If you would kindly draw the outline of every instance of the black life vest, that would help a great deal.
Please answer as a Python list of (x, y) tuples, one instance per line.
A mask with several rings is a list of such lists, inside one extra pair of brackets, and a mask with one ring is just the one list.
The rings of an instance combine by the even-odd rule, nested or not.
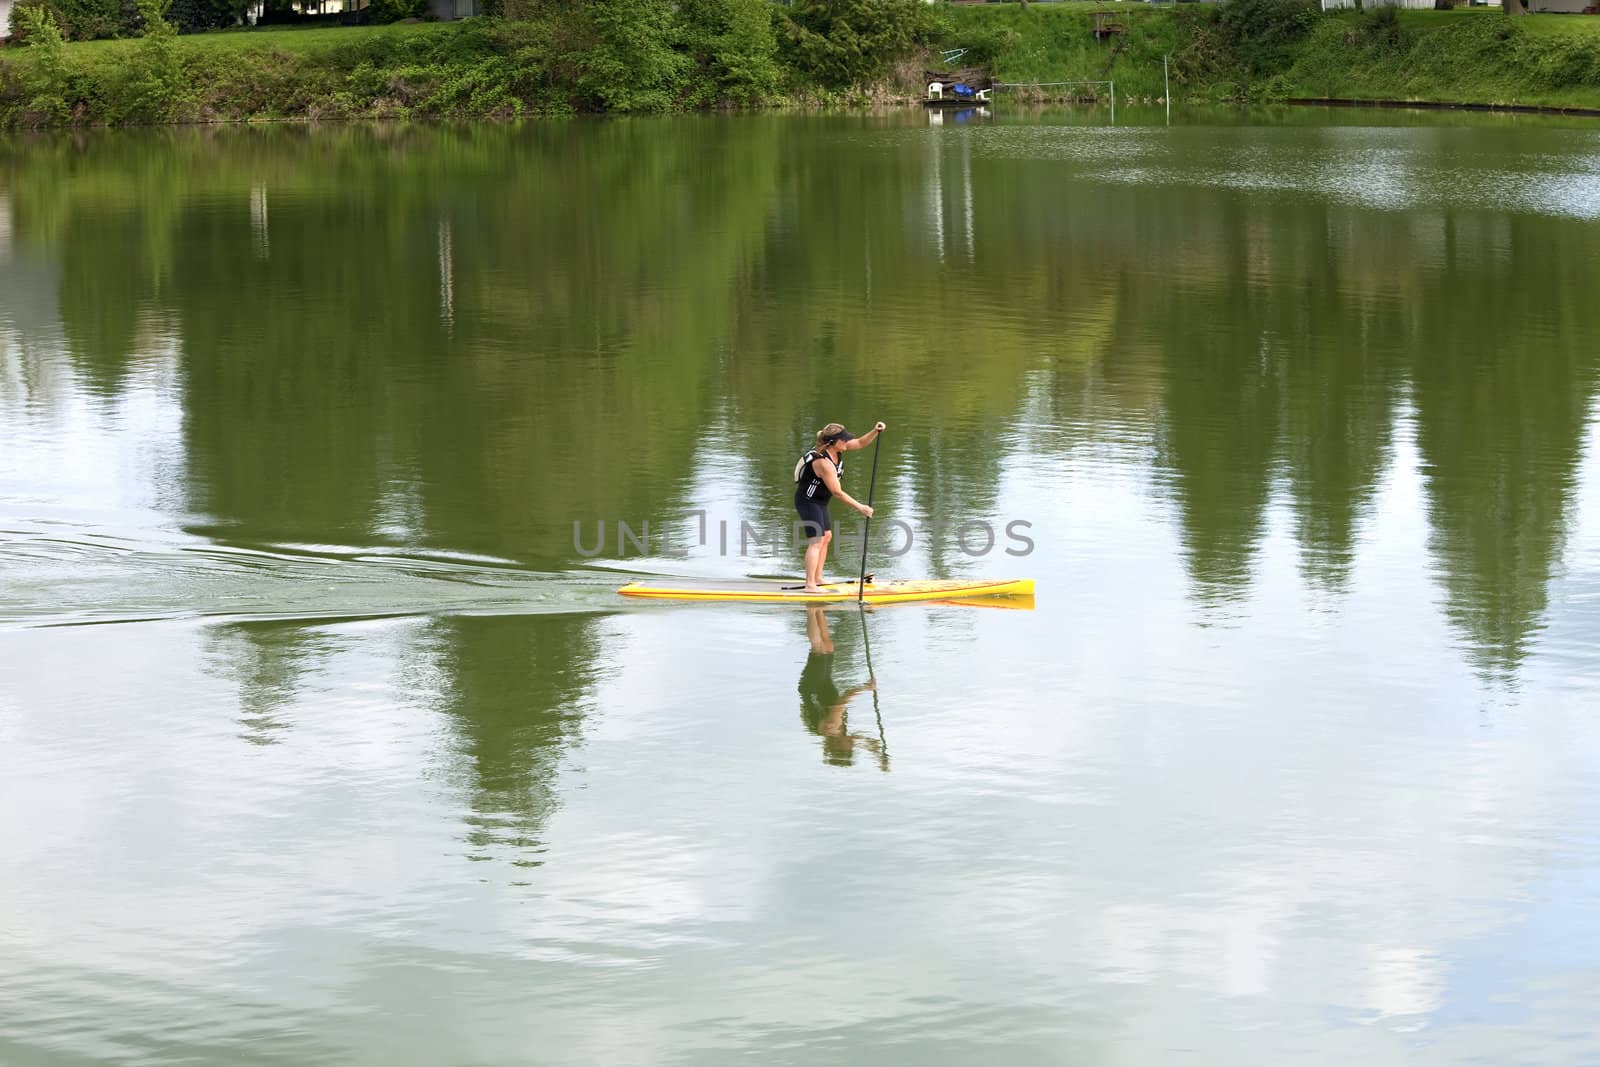
[(823, 479), (817, 475), (813, 467), (814, 460), (827, 459), (834, 464), (836, 475), (842, 475), (843, 467), (842, 459), (834, 460), (824, 452), (813, 449), (806, 452), (797, 465), (795, 472), (795, 479), (797, 484), (796, 499), (806, 499), (825, 505), (831, 498), (832, 494)]

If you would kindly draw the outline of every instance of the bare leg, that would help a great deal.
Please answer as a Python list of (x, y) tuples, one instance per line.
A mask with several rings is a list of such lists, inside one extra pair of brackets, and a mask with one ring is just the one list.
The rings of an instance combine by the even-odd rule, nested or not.
[(805, 561), (806, 565), (806, 592), (822, 592), (822, 578), (829, 545), (832, 539), (832, 531), (827, 531), (807, 546)]
[(835, 651), (828, 628), (824, 607), (820, 604), (808, 608), (807, 632), (812, 652), (823, 653), (831, 653)]
[(805, 553), (805, 592), (820, 592), (820, 574), (825, 553), (825, 542), (823, 538), (817, 538), (808, 544)]

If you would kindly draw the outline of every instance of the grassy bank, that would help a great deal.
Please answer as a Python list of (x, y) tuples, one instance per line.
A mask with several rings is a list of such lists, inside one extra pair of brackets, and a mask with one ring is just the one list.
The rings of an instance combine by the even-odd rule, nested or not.
[(1484, 9), (1454, 11), (1404, 11), (1394, 23), (1351, 14), (1315, 26), (1290, 69), (1269, 89), (1294, 96), (1509, 105), (1600, 108), (1600, 20), (1578, 16), (1547, 15), (1512, 18)]
[[(353, 44), (363, 46), (373, 43), (384, 46), (451, 32), (461, 24), (426, 22), (383, 26), (238, 29), (177, 36), (175, 44), (181, 51), (196, 56), (212, 55), (222, 57), (253, 52), (273, 52), (310, 58), (335, 53)], [(72, 53), (90, 62), (131, 55), (138, 48), (139, 38), (122, 38), (71, 43), (68, 47)], [(18, 48), (19, 58), (25, 50)]]
[[(813, 0), (778, 9), (761, 0), (598, 0), (522, 18), (378, 27), (214, 32), (181, 36), (158, 29), (142, 38), (61, 44), (44, 40), (0, 50), (0, 127), (379, 117), (497, 117), (569, 111), (654, 111), (704, 108), (833, 104), (913, 98), (922, 92), (922, 70), (942, 48), (967, 48), (960, 65), (984, 64), (1008, 84), (1115, 79), (1118, 96), (1157, 100), (1163, 95), (1162, 58), (1170, 57), (1172, 96), (1183, 102), (1270, 101), (1305, 97), (1600, 108), (1600, 19), (1566, 16), (1508, 17), (1491, 9), (1323, 14), (1305, 0), (1232, 0), (1220, 5), (1116, 5), (1117, 34), (1101, 41), (1093, 33), (1095, 3), (928, 7), (913, 0)], [(1034, 94), (1056, 98), (1105, 90), (1055, 88)]]
[(1094, 40), (1091, 4), (1010, 5), (952, 8), (946, 38), (973, 48), (963, 63), (976, 56), (990, 63), (997, 78), (1014, 83), (1115, 78), (1118, 94), (1153, 99), (1163, 95), (1162, 58), (1169, 56), (1173, 98), (1187, 102), (1272, 101), (1302, 97), (1476, 104), (1600, 108), (1600, 18), (1549, 15), (1509, 18), (1495, 9), (1309, 13), (1298, 19), (1283, 4), (1253, 4), (1255, 17), (1229, 28), (1224, 7), (1126, 5), (1115, 13), (1124, 30), (1115, 46)]

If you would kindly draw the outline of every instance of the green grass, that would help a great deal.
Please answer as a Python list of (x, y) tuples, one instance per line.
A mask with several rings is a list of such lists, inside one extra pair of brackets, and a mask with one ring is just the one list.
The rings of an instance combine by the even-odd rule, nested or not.
[(169, 45), (152, 47), (150, 39), (87, 42), (64, 45), (60, 63), (54, 67), (28, 46), (0, 59), (0, 127), (72, 124), (151, 125), (184, 122), (383, 117), (498, 117), (570, 108), (561, 95), (537, 80), (541, 71), (517, 56), (537, 35), (532, 26), (474, 19), (452, 23), (217, 32), (171, 38)]
[[(1405, 10), (1388, 22), (1358, 11), (1324, 15), (1290, 4), (1287, 24), (1278, 0), (1254, 0), (1223, 15), (1216, 5), (1073, 2), (938, 7), (939, 47), (970, 49), (957, 63), (988, 66), (999, 80), (1011, 83), (1115, 80), (1118, 98), (1156, 100), (1164, 93), (1163, 57), (1171, 56), (1172, 93), (1176, 102), (1272, 102), (1297, 97), (1600, 108), (1600, 17), (1538, 15), (1510, 18), (1495, 9)], [(63, 122), (120, 124), (296, 118), (481, 117), (546, 113), (612, 105), (581, 96), (573, 72), (584, 56), (559, 52), (566, 39), (544, 24), (474, 19), (456, 23), (222, 31), (176, 38), (159, 85), (151, 81), (151, 56), (137, 39), (69, 44), (48, 94), (28, 80), (40, 68), (25, 47), (0, 54), (0, 126)], [(919, 66), (937, 66), (937, 56), (911, 56), (897, 86), (882, 86), (885, 97), (921, 95)], [(1112, 11), (1125, 30), (1114, 43), (1095, 39), (1093, 13)], [(1239, 29), (1241, 18), (1280, 30), (1269, 49)], [(798, 74), (792, 98), (801, 104), (817, 96)], [(1046, 90), (1052, 98), (1104, 90)], [(675, 106), (694, 107), (688, 95)]]
[[(229, 29), (178, 37), (178, 47), (192, 51), (222, 54), (277, 50), (308, 57), (326, 53), (354, 44), (372, 41), (396, 42), (451, 32), (459, 23), (423, 23), (380, 26), (292, 28), (284, 27)], [(126, 52), (136, 46), (137, 40), (122, 39), (78, 42), (67, 45), (68, 53), (88, 57)]]
[[(1399, 11), (1399, 40), (1364, 31), (1369, 16), (1352, 10), (1317, 18), (1313, 29), (1294, 46), (1291, 65), (1273, 75), (1226, 75), (1197, 64), (1186, 53), (1199, 26), (1216, 11), (1208, 6), (1053, 3), (1029, 5), (999, 4), (945, 9), (945, 46), (973, 48), (959, 63), (988, 63), (998, 79), (1015, 83), (1115, 78), (1119, 96), (1158, 97), (1162, 90), (1162, 55), (1171, 55), (1175, 100), (1206, 101), (1243, 96), (1255, 100), (1308, 97), (1600, 108), (1600, 17), (1546, 14), (1509, 18), (1497, 8)], [(1109, 9), (1128, 27), (1122, 50), (1107, 74), (1110, 46), (1093, 38), (1091, 12)]]
[(970, 53), (956, 62), (960, 64), (987, 63), (999, 80), (1015, 83), (1107, 78), (1116, 80), (1119, 95), (1156, 96), (1162, 91), (1162, 55), (1179, 51), (1188, 40), (1180, 21), (1162, 7), (1129, 4), (1110, 9), (1127, 30), (1113, 64), (1113, 42), (1094, 38), (1092, 12), (1109, 10), (1104, 4), (1085, 2), (1031, 4), (1026, 10), (1015, 4), (951, 7), (945, 11), (947, 47), (969, 47)]
[[(1462, 7), (1447, 11), (1402, 9), (1397, 12), (1401, 24), (1407, 28), (1427, 32), (1461, 25), (1467, 20), (1500, 20), (1508, 17), (1497, 7)], [(1582, 37), (1588, 34), (1600, 34), (1600, 17), (1558, 13), (1541, 13), (1522, 16), (1513, 19), (1524, 32), (1545, 35)], [(1353, 11), (1338, 11), (1331, 16), (1349, 21), (1359, 20), (1361, 13)]]
[(1553, 15), (1508, 17), (1496, 10), (1470, 9), (1445, 12), (1401, 11), (1402, 38), (1399, 42), (1370, 40), (1362, 35), (1364, 15), (1345, 13), (1317, 28), (1306, 41), (1285, 80), (1289, 95), (1447, 103), (1600, 108), (1600, 58), (1594, 17)]
[(1556, 14), (1538, 14), (1522, 19), (1524, 30), (1530, 34), (1583, 38), (1600, 39), (1600, 16), (1591, 16)]

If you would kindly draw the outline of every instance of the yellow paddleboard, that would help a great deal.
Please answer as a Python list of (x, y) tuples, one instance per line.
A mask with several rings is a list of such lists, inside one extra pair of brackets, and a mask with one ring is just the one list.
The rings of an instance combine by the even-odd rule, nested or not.
[[(737, 582), (679, 582), (634, 582), (617, 589), (621, 595), (672, 600), (777, 603), (832, 603), (858, 600), (856, 582), (834, 583), (823, 587), (827, 592), (809, 594), (792, 587), (798, 582), (755, 581)], [(1032, 597), (1035, 583), (1031, 579), (985, 580), (950, 579), (944, 580), (868, 581), (861, 600), (874, 604), (995, 597)]]

